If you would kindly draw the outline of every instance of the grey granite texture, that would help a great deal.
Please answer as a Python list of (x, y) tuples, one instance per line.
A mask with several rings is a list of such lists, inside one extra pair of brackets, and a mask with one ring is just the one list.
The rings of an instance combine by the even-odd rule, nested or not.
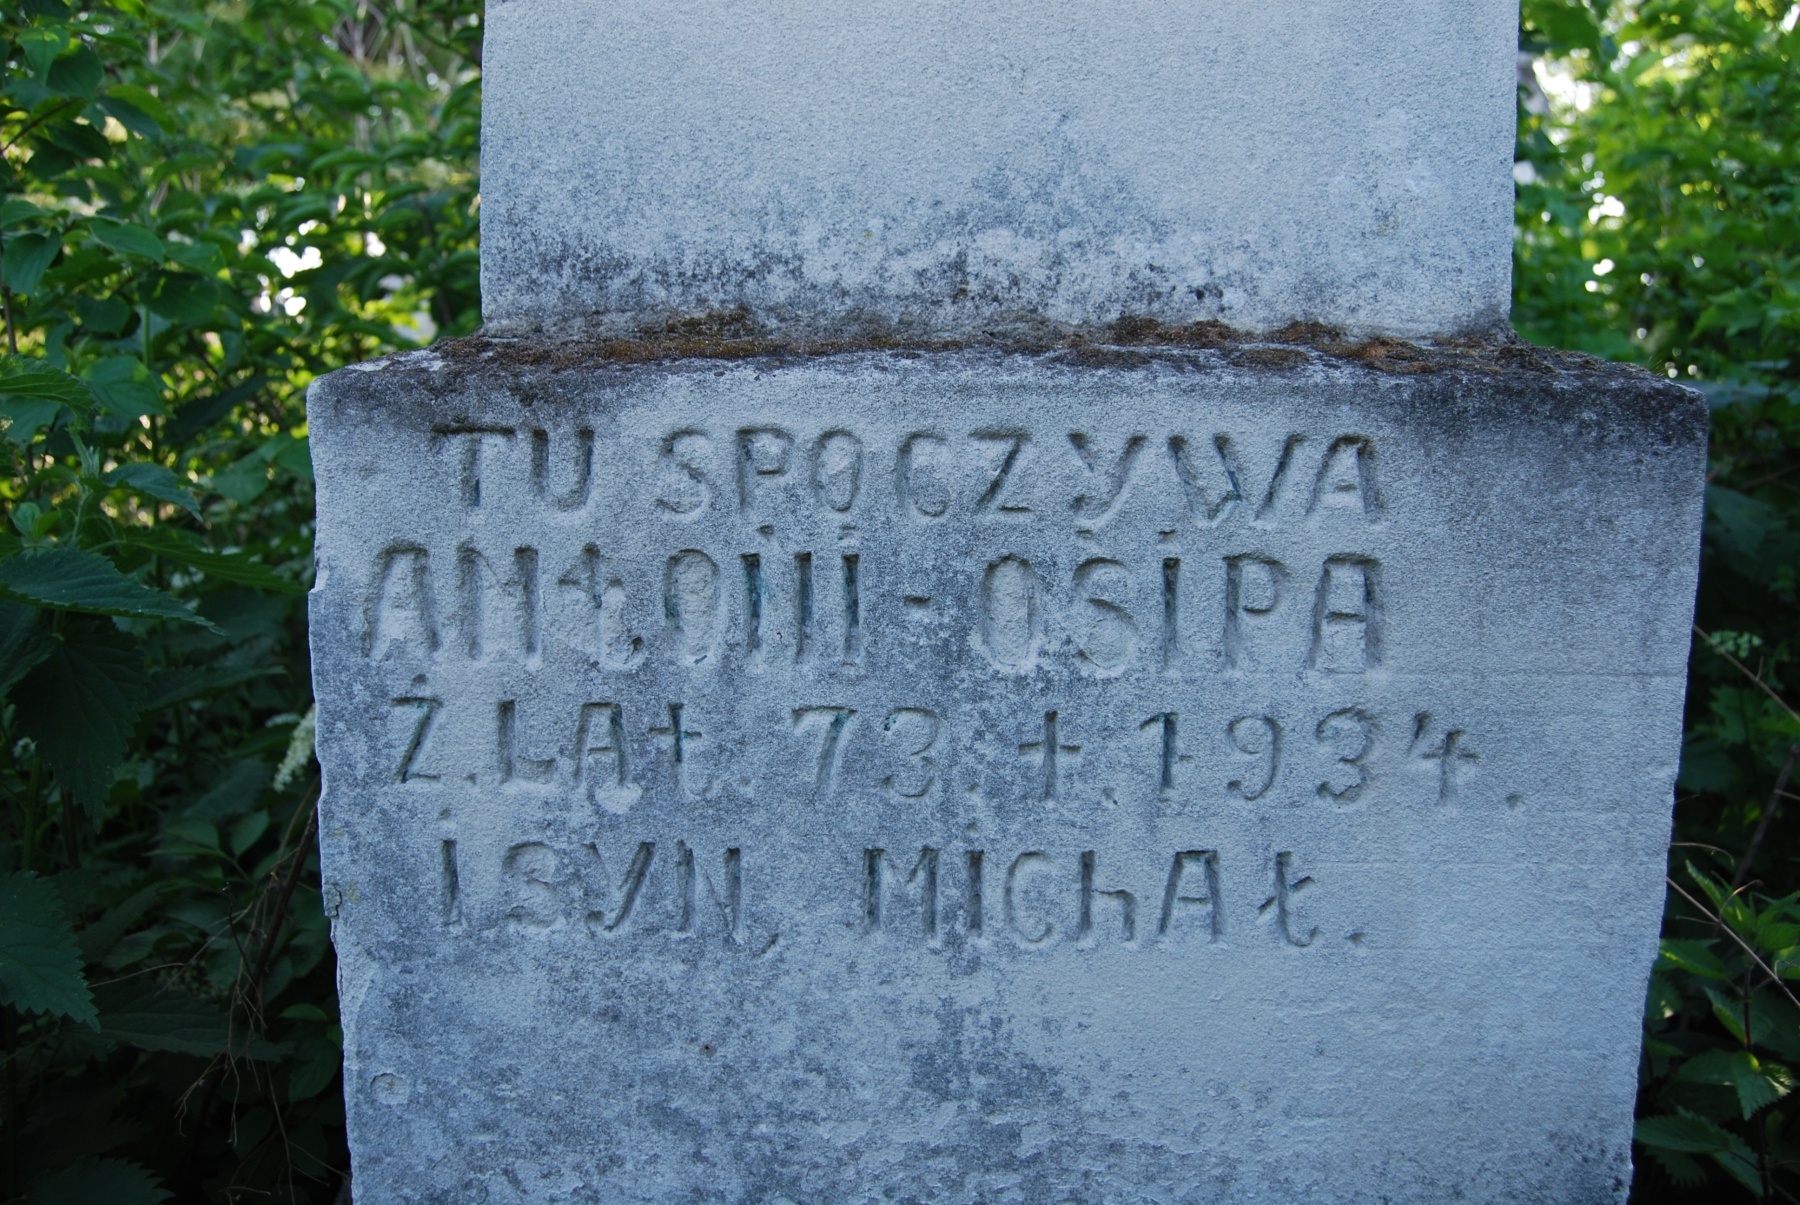
[[(308, 400), (320, 512), (312, 616), (325, 892), (340, 962), (348, 1111), (358, 1205), (439, 1202), (1207, 1202), (1622, 1202), (1627, 1192), (1641, 1003), (1658, 931), (1700, 522), (1706, 420), (1696, 396), (1636, 371), (1513, 348), (1353, 358), (1302, 348), (895, 351), (634, 363), (638, 350), (477, 341), (348, 369), (315, 383)], [(502, 56), (520, 23), (551, 5), (497, 5)]]
[(1385, 0), (1373, 3), (964, 0), (720, 3), (715, 0), (499, 0), (488, 7), (484, 63), (482, 236), (484, 313), (493, 331), (620, 329), (673, 314), (738, 309), (789, 331), (871, 324), (920, 336), (970, 333), (1027, 312), (1078, 327), (1143, 313), (1173, 324), (1209, 318), (1264, 332), (1299, 319), (1406, 337), (1504, 328), (1509, 298), (1517, 9), (1516, 0)]

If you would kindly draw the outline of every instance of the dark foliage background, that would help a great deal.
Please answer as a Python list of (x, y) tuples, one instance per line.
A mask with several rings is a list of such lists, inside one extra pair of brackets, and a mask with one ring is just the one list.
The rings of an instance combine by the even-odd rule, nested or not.
[[(303, 593), (311, 581), (312, 493), (301, 393), (315, 374), (476, 326), (476, 239), (480, 24), (479, 0), (116, 0), (108, 5), (16, 0), (0, 10), (0, 227), (5, 336), (0, 366), (0, 776), (0, 1200), (50, 1204), (339, 1199), (346, 1169), (332, 960), (319, 899)], [(1522, 26), (1515, 325), (1528, 338), (1638, 362), (1706, 391), (1715, 420), (1707, 534), (1663, 951), (1646, 1006), (1636, 1197), (1644, 1201), (1800, 1198), (1800, 1137), (1792, 1093), (1800, 1060), (1800, 783), (1794, 670), (1800, 564), (1800, 78), (1794, 8), (1781, 0), (1526, 0)]]

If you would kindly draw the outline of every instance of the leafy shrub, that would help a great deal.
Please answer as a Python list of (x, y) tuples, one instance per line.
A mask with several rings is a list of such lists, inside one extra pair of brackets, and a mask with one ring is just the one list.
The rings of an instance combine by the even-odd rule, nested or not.
[(316, 373), (475, 325), (479, 6), (470, 0), (370, 3), (24, 0), (0, 10), (4, 353), (0, 355), (1, 490), (8, 519), (0, 553), (0, 997), (5, 1046), (4, 1199), (29, 1201), (332, 1200), (345, 1166), (333, 967), (313, 845), (310, 703), (303, 596), (311, 572), (312, 494), (301, 390)]
[(1800, 1057), (1800, 816), (1796, 815), (1800, 727), (1794, 679), (1800, 579), (1800, 72), (1799, 8), (1781, 0), (1526, 0), (1522, 41), (1531, 71), (1522, 75), (1514, 323), (1529, 338), (1641, 363), (1702, 390), (1711, 404), (1713, 429), (1702, 574), (1663, 947), (1648, 997), (1635, 1200), (1800, 1199), (1800, 1112), (1793, 1094)]
[[(6, 343), (0, 353), (0, 498), (0, 1001), (5, 1072), (0, 1197), (26, 1201), (333, 1200), (344, 1172), (336, 1002), (315, 858), (303, 593), (311, 570), (311, 492), (301, 391), (318, 372), (475, 326), (478, 0), (158, 0), (86, 5), (17, 0), (0, 13), (0, 288)], [(1639, 362), (1705, 390), (1713, 405), (1715, 449), (1665, 941), (1647, 1000), (1638, 1199), (1800, 1198), (1793, 1087), (1800, 1062), (1800, 855), (1793, 672), (1800, 546), (1796, 329), (1800, 322), (1800, 76), (1788, 0), (1525, 0), (1515, 323), (1529, 338)]]

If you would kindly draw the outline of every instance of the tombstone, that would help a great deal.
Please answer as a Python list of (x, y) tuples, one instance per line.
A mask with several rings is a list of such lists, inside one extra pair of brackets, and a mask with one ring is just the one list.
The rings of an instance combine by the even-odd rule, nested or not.
[(485, 335), (335, 373), (309, 394), (320, 516), (312, 613), (325, 893), (339, 958), (348, 1118), (358, 1202), (1622, 1201), (1627, 1194), (1641, 1005), (1658, 935), (1701, 512), (1705, 417), (1695, 395), (1642, 372), (1507, 339), (1514, 8), (1494, 0), (1348, 6), (790, 5), (516, 0), (489, 9), (483, 151)]

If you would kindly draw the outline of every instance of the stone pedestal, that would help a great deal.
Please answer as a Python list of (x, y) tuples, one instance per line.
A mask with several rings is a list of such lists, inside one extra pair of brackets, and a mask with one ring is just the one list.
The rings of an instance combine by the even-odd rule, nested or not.
[(1248, 341), (1145, 324), (1061, 347), (799, 347), (678, 332), (657, 342), (471, 340), (343, 372), (313, 386), (309, 408), (320, 508), (313, 619), (324, 881), (340, 961), (349, 1117), (358, 1202), (1623, 1201), (1628, 1183), (1641, 1002), (1657, 935), (1701, 511), (1705, 424), (1697, 397), (1636, 371), (1510, 345)]

